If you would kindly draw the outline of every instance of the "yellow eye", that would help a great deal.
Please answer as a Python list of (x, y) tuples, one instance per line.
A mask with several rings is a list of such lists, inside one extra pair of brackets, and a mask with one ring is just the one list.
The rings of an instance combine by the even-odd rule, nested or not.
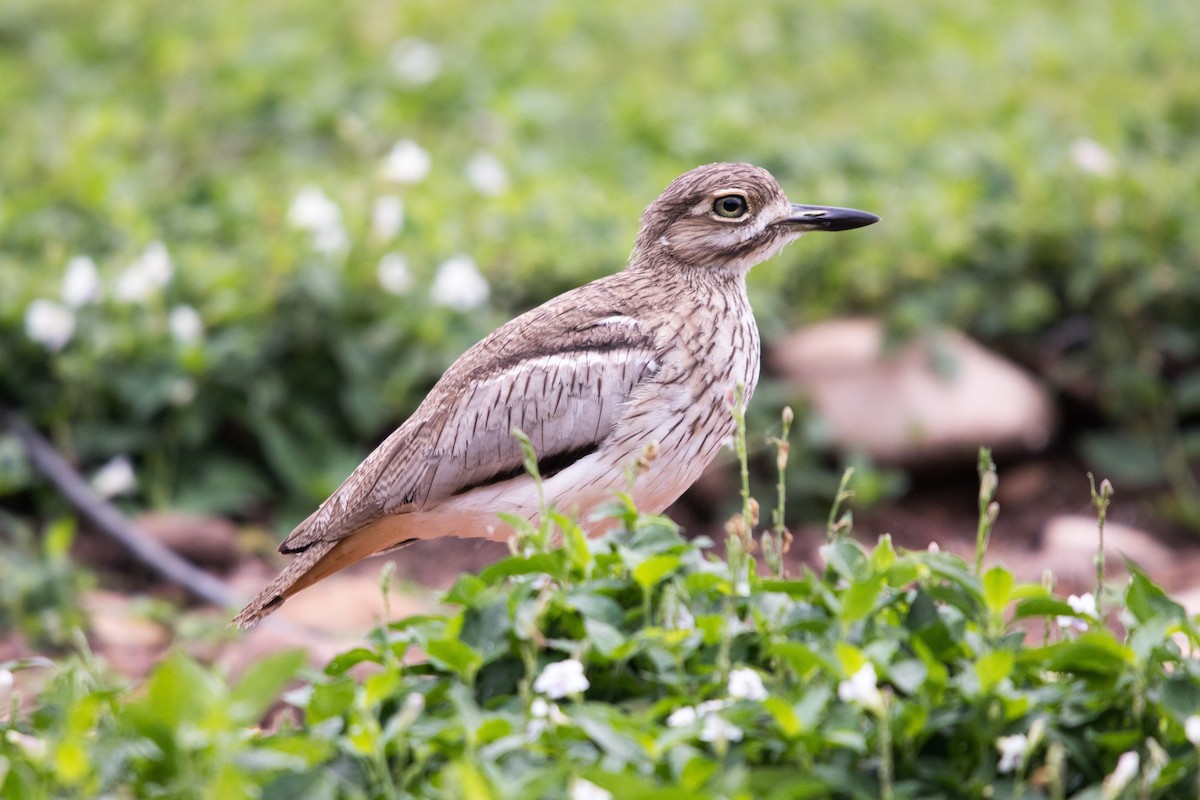
[(714, 214), (720, 217), (730, 219), (736, 219), (744, 216), (749, 210), (748, 204), (744, 196), (737, 194), (730, 194), (718, 198), (714, 201), (712, 209)]

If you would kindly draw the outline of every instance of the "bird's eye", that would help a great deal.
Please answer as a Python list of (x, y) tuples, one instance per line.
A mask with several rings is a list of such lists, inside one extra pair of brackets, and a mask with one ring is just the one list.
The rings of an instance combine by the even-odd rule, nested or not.
[(731, 194), (716, 198), (713, 204), (713, 213), (720, 217), (730, 219), (736, 219), (744, 216), (748, 210), (748, 203), (743, 195)]

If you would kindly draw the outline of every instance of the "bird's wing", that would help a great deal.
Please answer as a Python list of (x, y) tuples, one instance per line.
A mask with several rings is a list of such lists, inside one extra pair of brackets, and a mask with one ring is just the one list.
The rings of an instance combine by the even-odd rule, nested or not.
[(302, 551), (315, 542), (340, 539), (384, 516), (431, 507), (447, 497), (521, 474), (524, 454), (512, 433), (514, 427), (528, 434), (544, 471), (557, 471), (600, 447), (634, 388), (658, 370), (656, 337), (650, 325), (602, 303), (585, 310), (572, 306), (567, 295), (552, 306), (518, 317), (473, 347), (449, 369), (412, 417), (383, 442), (324, 504), (289, 536), (280, 549), (285, 552)]

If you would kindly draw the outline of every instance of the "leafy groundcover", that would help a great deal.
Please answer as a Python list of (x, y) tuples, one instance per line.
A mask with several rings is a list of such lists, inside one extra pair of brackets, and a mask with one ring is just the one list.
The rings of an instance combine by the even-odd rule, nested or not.
[[(824, 569), (789, 578), (756, 574), (752, 503), (733, 521), (724, 559), (685, 537), (665, 518), (641, 516), (628, 501), (609, 510), (619, 524), (607, 535), (588, 541), (570, 520), (549, 514), (542, 528), (523, 530), (513, 556), (457, 581), (445, 599), (452, 612), (394, 621), (314, 674), (299, 652), (265, 658), (235, 682), (178, 653), (137, 686), (115, 684), (84, 656), (52, 668), (57, 673), (31, 706), (0, 723), (0, 798), (98, 797), (331, 798), (688, 798), (1140, 798), (1197, 797), (1200, 690), (1196, 622), (1136, 568), (1126, 585), (1092, 595), (1063, 599), (1045, 584), (1019, 584), (1003, 566), (981, 571), (954, 555), (936, 550), (898, 552), (885, 535), (870, 549), (845, 536), (848, 526), (831, 525)], [(981, 501), (981, 532), (993, 517), (994, 472)], [(764, 534), (774, 573), (784, 530)]]

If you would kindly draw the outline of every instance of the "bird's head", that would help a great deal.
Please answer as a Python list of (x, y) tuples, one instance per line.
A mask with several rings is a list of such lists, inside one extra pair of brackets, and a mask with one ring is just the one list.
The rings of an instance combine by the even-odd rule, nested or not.
[(876, 215), (854, 209), (796, 204), (790, 202), (772, 175), (762, 168), (743, 163), (716, 163), (698, 167), (675, 179), (643, 213), (634, 252), (634, 262), (644, 259), (659, 261), (655, 256), (666, 256), (691, 266), (729, 269), (742, 273), (775, 254), (787, 243), (809, 231), (842, 231), (869, 225), (879, 220)]

